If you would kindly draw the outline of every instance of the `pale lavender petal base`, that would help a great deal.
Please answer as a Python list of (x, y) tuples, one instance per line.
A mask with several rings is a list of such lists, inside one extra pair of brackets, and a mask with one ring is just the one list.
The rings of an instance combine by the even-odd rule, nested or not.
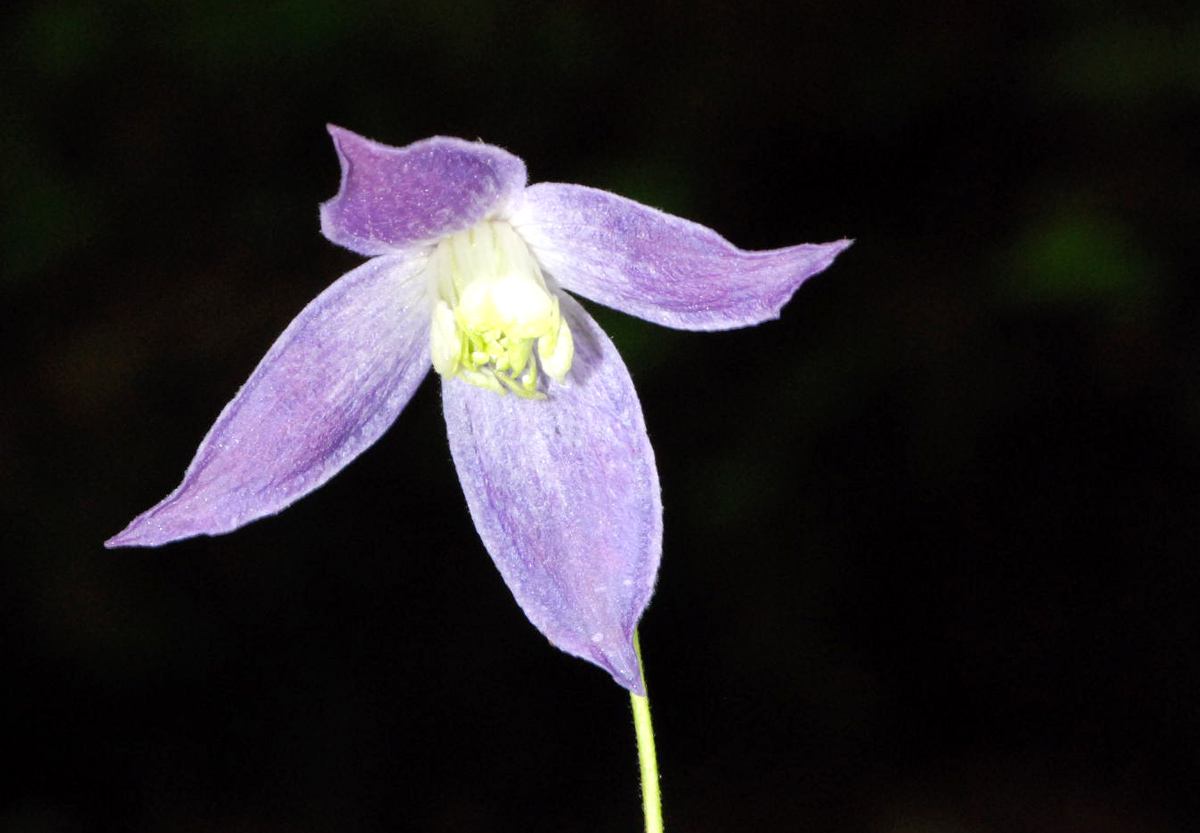
[(331, 241), (363, 255), (376, 256), (426, 242), (466, 229), (497, 213), (526, 186), (525, 163), (497, 146), (445, 137), (435, 137), (397, 148), (374, 142), (345, 129), (329, 125), (341, 165), (343, 178), (337, 195), (320, 206), (321, 232)]
[(753, 325), (775, 317), (804, 280), (824, 270), (853, 241), (843, 240), (826, 244), (805, 244), (769, 251), (747, 251), (736, 248), (711, 229), (604, 191), (571, 184), (541, 183), (528, 187), (511, 221), (532, 249), (543, 268), (554, 276), (562, 287), (599, 303), (665, 326), (691, 330), (718, 330)]
[(412, 254), (373, 259), (342, 277), (311, 302), (285, 330), (232, 401), (224, 409), (199, 448), (180, 486), (160, 503), (134, 520), (126, 529), (106, 542), (106, 546), (154, 546), (194, 535), (226, 533), (260, 517), (277, 512), (323, 484), (371, 444), (393, 423), (429, 369), (429, 311), (422, 273), (425, 257)]
[(632, 641), (634, 630), (651, 596), (661, 554), (662, 514), (656, 466), (632, 380), (609, 338), (576, 302), (565, 296), (560, 301), (575, 338), (575, 361), (564, 385), (551, 384), (545, 401), (498, 395), (453, 378), (443, 382), (443, 400), (451, 450), (475, 526), (504, 579), (532, 623), (557, 647), (608, 670), (617, 682), (636, 694), (645, 694)]

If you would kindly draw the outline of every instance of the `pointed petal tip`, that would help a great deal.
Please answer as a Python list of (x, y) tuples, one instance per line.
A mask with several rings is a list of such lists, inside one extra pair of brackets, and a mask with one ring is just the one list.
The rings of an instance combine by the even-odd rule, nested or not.
[(844, 238), (839, 240), (833, 241), (824, 245), (829, 252), (830, 261), (847, 249), (857, 241), (853, 238)]
[(639, 658), (633, 644), (633, 638), (631, 633), (617, 644), (604, 646), (597, 644), (586, 658), (610, 673), (615, 682), (632, 693), (641, 696), (645, 696), (645, 688)]
[(351, 151), (346, 145), (356, 142), (366, 145), (377, 145), (379, 144), (349, 129), (328, 122), (325, 127), (331, 138), (344, 170), (348, 164)]
[(109, 550), (121, 548), (140, 547), (154, 547), (159, 545), (158, 543), (148, 542), (143, 540), (139, 540), (136, 536), (127, 534), (123, 532), (103, 542), (104, 548)]
[[(202, 528), (197, 528), (196, 520), (183, 515), (174, 518), (170, 510), (173, 501), (169, 498), (131, 521), (122, 531), (104, 541), (104, 548), (111, 549), (130, 547), (156, 547), (184, 539), (212, 533)], [(224, 530), (212, 530), (218, 534)], [(163, 509), (167, 510), (160, 514)]]
[(104, 541), (103, 545), (105, 549), (114, 549), (129, 546), (134, 546), (133, 542), (127, 542), (124, 532), (122, 532)]
[(632, 694), (643, 697), (646, 696), (645, 686), (641, 675), (640, 670), (636, 669), (631, 673), (627, 671), (618, 671), (606, 664), (600, 663), (609, 672), (616, 683), (627, 690)]
[[(810, 244), (806, 247), (821, 254), (812, 261), (805, 279), (822, 272), (832, 264), (834, 260), (856, 241), (852, 238), (845, 238), (822, 244)], [(803, 247), (794, 247), (798, 249)]]
[(103, 546), (107, 549), (141, 546), (151, 546), (154, 545), (144, 542), (144, 536), (139, 534), (141, 525), (141, 516), (139, 516), (118, 533), (103, 542)]
[(640, 678), (627, 679), (620, 677), (614, 676), (614, 680), (620, 685), (632, 694), (643, 698), (647, 696), (644, 684)]

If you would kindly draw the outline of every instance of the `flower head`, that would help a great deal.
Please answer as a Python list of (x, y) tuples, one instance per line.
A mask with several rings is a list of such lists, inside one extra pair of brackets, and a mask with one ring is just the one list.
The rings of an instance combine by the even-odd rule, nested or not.
[(224, 533), (282, 509), (320, 486), (373, 443), (393, 423), (431, 366), (440, 374), (450, 448), (475, 526), (502, 576), (532, 623), (557, 647), (605, 668), (625, 688), (643, 693), (632, 635), (653, 591), (661, 552), (661, 507), (656, 467), (632, 380), (609, 338), (565, 290), (651, 321), (680, 329), (713, 330), (751, 325), (774, 317), (805, 279), (825, 269), (850, 240), (758, 252), (739, 251), (712, 230), (606, 192), (571, 184), (543, 183), (527, 187), (523, 161), (498, 147), (439, 136), (395, 149), (330, 126), (343, 170), (339, 193), (321, 206), (321, 228), (327, 239), (371, 258), (320, 293), (286, 328), (204, 438), (179, 487), (107, 542), (107, 546), (155, 546), (194, 535)]

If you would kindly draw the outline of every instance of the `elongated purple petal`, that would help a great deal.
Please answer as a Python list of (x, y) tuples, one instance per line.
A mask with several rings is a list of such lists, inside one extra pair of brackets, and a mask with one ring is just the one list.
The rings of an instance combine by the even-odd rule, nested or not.
[(632, 380), (609, 338), (576, 302), (563, 295), (560, 304), (575, 337), (575, 361), (564, 385), (551, 384), (544, 401), (505, 396), (452, 379), (443, 382), (443, 399), (451, 450), (476, 528), (509, 588), (532, 623), (560, 649), (601, 666), (629, 691), (645, 694), (631, 637), (652, 593), (661, 555), (662, 515), (657, 471)]
[(340, 127), (328, 126), (341, 162), (342, 180), (338, 195), (320, 206), (322, 233), (331, 241), (366, 256), (381, 255), (461, 231), (497, 213), (526, 185), (526, 170), (522, 160), (495, 146), (448, 137), (435, 137), (397, 148), (374, 142)]
[(342, 277), (309, 304), (285, 330), (204, 438), (179, 487), (160, 503), (137, 518), (105, 546), (154, 546), (185, 537), (229, 532), (257, 518), (277, 512), (323, 484), (371, 444), (391, 425), (429, 369), (429, 305), (422, 273), (425, 256), (413, 253), (371, 260)]
[(740, 251), (711, 229), (601, 190), (571, 184), (541, 183), (529, 187), (511, 220), (543, 266), (565, 288), (604, 305), (675, 329), (716, 330), (748, 326), (776, 317), (803, 281), (825, 269), (853, 241), (843, 240), (826, 244), (806, 244), (769, 251)]

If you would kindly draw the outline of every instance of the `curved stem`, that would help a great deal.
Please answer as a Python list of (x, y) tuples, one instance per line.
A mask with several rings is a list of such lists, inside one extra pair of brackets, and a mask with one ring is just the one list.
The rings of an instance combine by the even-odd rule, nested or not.
[[(643, 807), (646, 833), (663, 833), (661, 798), (657, 760), (648, 698), (631, 693), (631, 701), (640, 765)], [(643, 687), (647, 692), (638, 634), (634, 632), (634, 647), (638, 658)]]

